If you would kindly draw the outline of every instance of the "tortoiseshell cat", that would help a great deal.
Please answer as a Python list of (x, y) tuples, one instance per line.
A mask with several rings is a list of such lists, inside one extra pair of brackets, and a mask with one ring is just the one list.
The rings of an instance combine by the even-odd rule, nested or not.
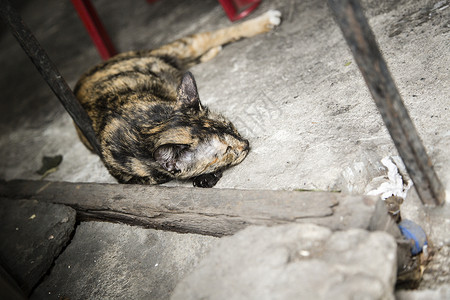
[[(234, 26), (212, 32), (206, 32), (186, 37), (154, 50), (131, 52), (120, 54), (96, 66), (82, 76), (75, 86), (74, 93), (92, 120), (92, 125), (101, 146), (103, 161), (110, 173), (122, 183), (160, 184), (175, 179), (194, 179), (194, 186), (213, 187), (220, 178), (223, 170), (239, 163), (245, 158), (249, 150), (249, 142), (240, 135), (231, 122), (222, 116), (214, 113), (201, 104), (193, 75), (186, 71), (191, 65), (211, 59), (221, 50), (221, 46), (245, 37), (251, 37), (268, 31), (279, 24), (281, 13), (277, 11), (269, 11), (263, 15)], [(78, 134), (85, 145), (92, 150), (88, 142), (78, 129)]]

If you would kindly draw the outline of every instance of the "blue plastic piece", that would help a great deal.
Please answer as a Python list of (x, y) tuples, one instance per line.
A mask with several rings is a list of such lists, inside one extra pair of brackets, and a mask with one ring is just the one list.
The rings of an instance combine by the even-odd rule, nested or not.
[(427, 238), (426, 234), (422, 228), (417, 224), (410, 220), (402, 220), (398, 225), (400, 229), (401, 232), (406, 239), (411, 240), (413, 241), (411, 249), (411, 254), (415, 255), (419, 254), (422, 250), (424, 246), (428, 244), (427, 242)]

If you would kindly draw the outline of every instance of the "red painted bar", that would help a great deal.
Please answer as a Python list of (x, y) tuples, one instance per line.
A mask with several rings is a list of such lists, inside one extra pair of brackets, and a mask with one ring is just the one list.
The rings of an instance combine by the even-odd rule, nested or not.
[(102, 59), (106, 60), (113, 56), (117, 54), (117, 52), (106, 31), (101, 21), (100, 20), (96, 11), (90, 0), (70, 0), (78, 13), (95, 45), (97, 48)]

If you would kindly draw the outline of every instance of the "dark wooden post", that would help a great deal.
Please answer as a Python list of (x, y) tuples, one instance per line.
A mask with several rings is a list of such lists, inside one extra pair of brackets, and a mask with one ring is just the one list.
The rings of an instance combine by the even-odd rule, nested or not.
[(3, 20), (34, 64), (44, 79), (58, 98), (69, 114), (88, 140), (97, 154), (101, 157), (100, 145), (92, 128), (91, 120), (57, 69), (55, 64), (51, 61), (47, 54), (28, 28), (24, 23), (21, 17), (11, 6), (8, 0), (0, 0), (0, 16)]
[(445, 198), (445, 191), (433, 168), (431, 161), (428, 156), (419, 136), (409, 116), (376, 42), (375, 37), (365, 17), (358, 0), (328, 0), (329, 5), (334, 14), (335, 20), (340, 27), (377, 106), (399, 153), (402, 158), (422, 202), (427, 205), (443, 205)]

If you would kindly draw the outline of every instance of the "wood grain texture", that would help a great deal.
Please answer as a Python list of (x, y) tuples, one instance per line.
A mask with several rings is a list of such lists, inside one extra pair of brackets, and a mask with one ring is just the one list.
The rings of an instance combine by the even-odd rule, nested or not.
[(324, 192), (217, 189), (206, 189), (136, 185), (84, 183), (15, 180), (0, 183), (0, 196), (18, 199), (33, 199), (41, 201), (68, 205), (77, 210), (79, 216), (89, 219), (112, 221), (160, 229), (217, 236), (230, 235), (250, 225), (272, 225), (293, 222), (303, 223), (308, 222), (329, 227), (334, 230), (350, 228), (368, 228), (370, 218), (374, 210), (376, 198), (365, 196), (354, 196)]

